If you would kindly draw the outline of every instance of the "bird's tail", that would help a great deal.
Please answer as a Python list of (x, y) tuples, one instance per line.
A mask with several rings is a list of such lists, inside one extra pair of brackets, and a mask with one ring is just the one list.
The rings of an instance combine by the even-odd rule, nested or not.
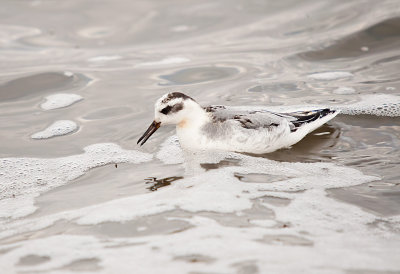
[[(334, 110), (327, 108), (323, 109), (320, 109), (316, 110), (288, 113), (286, 114), (296, 119), (291, 121), (291, 123), (295, 126), (292, 128), (292, 132), (296, 131), (296, 130), (305, 125), (310, 124), (315, 124), (315, 128), (313, 127), (315, 129), (319, 127), (321, 125), (325, 123), (336, 116), (340, 111), (338, 110)], [(320, 120), (321, 123), (317, 123), (316, 120)]]

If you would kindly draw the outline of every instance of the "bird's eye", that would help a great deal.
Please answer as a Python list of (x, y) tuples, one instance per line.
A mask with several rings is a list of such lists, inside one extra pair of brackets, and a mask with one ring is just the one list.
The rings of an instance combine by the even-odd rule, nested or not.
[(171, 111), (172, 107), (170, 106), (165, 106), (167, 107), (163, 108), (160, 112), (165, 115), (166, 115)]

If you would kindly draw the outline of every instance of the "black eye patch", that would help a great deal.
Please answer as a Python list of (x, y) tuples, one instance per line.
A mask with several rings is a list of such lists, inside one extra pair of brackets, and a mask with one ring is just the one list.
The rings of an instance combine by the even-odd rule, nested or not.
[(171, 113), (175, 113), (183, 109), (183, 103), (179, 103), (173, 106), (169, 106), (169, 105), (164, 108), (160, 111), (162, 114), (166, 115), (171, 112)]
[(170, 106), (166, 106), (168, 107), (163, 108), (160, 112), (165, 115), (166, 115), (171, 111), (172, 107)]

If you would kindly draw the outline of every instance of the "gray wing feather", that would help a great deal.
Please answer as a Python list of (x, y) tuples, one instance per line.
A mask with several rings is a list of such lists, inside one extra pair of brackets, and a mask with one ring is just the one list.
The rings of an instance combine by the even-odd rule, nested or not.
[(206, 111), (210, 113), (215, 121), (223, 122), (229, 120), (237, 121), (242, 127), (247, 129), (270, 128), (278, 127), (280, 125), (286, 120), (288, 122), (291, 132), (295, 131), (302, 126), (308, 123), (310, 123), (327, 115), (335, 112), (335, 110), (325, 109), (320, 109), (302, 112), (284, 113), (277, 113), (264, 110), (255, 110), (247, 111), (240, 108), (221, 106), (210, 106), (205, 108)]
[[(204, 109), (211, 114), (215, 122), (236, 121), (244, 128), (248, 129), (267, 128), (276, 127), (280, 125), (285, 118), (274, 113), (264, 110), (247, 111), (234, 108), (236, 107), (216, 106), (209, 106)], [(286, 117), (290, 119), (292, 117)]]

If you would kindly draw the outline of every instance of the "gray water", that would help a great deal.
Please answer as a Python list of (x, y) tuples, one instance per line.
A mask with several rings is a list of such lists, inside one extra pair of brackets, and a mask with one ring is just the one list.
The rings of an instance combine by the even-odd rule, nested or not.
[[(343, 184), (292, 190), (290, 176), (252, 169), (250, 164), (243, 173), (243, 159), (226, 157), (220, 161), (201, 163), (204, 175), (193, 176), (200, 182), (191, 189), (191, 178), (180, 161), (170, 165), (155, 157), (166, 138), (174, 133), (174, 128), (161, 128), (142, 148), (135, 144), (153, 118), (154, 101), (170, 90), (185, 92), (202, 104), (251, 105), (279, 106), (307, 104), (343, 104), (360, 101), (363, 95), (376, 94), (400, 95), (400, 1), (148, 1), (35, 1), (4, 1), (0, 14), (0, 158), (19, 159), (29, 167), (31, 159), (48, 159), (50, 164), (43, 165), (44, 173), (57, 169), (58, 159), (83, 153), (84, 147), (100, 143), (114, 143), (126, 150), (150, 153), (156, 158), (136, 164), (124, 161), (111, 161), (88, 168), (79, 176), (54, 184), (49, 180), (41, 190), (33, 191), (35, 185), (3, 199), (0, 229), (0, 259), (7, 273), (62, 272), (88, 271), (154, 273), (400, 273), (400, 172), (400, 121), (398, 117), (381, 117), (370, 115), (340, 115), (291, 148), (264, 155), (245, 155), (255, 159), (287, 168), (316, 168), (319, 163), (328, 163), (328, 174), (319, 176), (322, 186), (329, 176), (336, 178), (334, 166), (345, 167), (362, 173), (360, 181), (344, 174)], [(73, 120), (80, 128), (68, 135), (39, 140), (32, 139), (31, 135), (44, 129), (57, 120)], [(64, 108), (44, 111), (40, 106), (46, 96), (60, 93), (81, 94), (83, 100)], [(117, 206), (108, 203), (137, 197), (162, 209), (146, 212), (122, 203)], [(315, 72), (351, 72), (351, 77), (320, 80), (307, 77)], [(97, 207), (107, 216), (96, 221), (78, 221)], [(287, 179), (287, 189), (268, 189), (265, 195), (254, 194), (263, 187)], [(238, 183), (244, 196), (253, 195), (240, 202), (223, 203), (226, 194), (233, 200)], [(203, 194), (201, 182), (207, 174), (215, 174), (215, 190), (211, 185)], [(232, 171), (236, 179), (222, 188), (218, 186), (226, 170)], [(8, 207), (13, 200), (33, 194), (34, 207), (27, 202)], [(16, 176), (13, 183), (22, 185), (29, 177)], [(213, 207), (214, 195), (221, 198), (221, 205)], [(168, 200), (176, 192), (178, 203)], [(308, 163), (303, 166), (291, 166), (297, 162)], [(351, 88), (349, 92), (340, 92), (339, 88)], [(17, 214), (15, 209), (25, 210), (26, 214)], [(318, 204), (313, 205), (313, 190)], [(289, 211), (291, 205), (301, 211)], [(362, 176), (376, 176), (372, 180)]]

